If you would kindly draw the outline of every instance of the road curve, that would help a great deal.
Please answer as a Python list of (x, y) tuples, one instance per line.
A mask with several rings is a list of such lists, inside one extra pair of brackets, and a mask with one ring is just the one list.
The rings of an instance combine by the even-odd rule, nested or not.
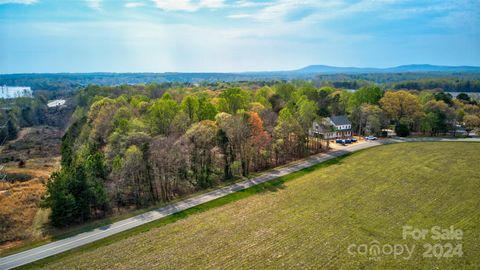
[(173, 214), (225, 196), (277, 178), (309, 167), (317, 164), (349, 153), (379, 145), (383, 143), (395, 143), (401, 141), (388, 140), (383, 141), (358, 143), (344, 148), (313, 156), (299, 162), (279, 168), (271, 170), (259, 176), (240, 182), (206, 193), (151, 211), (98, 228), (91, 231), (79, 234), (75, 236), (53, 242), (12, 255), (6, 257), (0, 258), (0, 269), (9, 269), (24, 265), (53, 255), (58, 254), (107, 237)]

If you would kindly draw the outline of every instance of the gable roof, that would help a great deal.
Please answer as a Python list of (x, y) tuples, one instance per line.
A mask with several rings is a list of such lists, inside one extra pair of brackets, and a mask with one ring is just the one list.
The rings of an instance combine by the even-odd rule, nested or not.
[(344, 115), (340, 115), (342, 116), (333, 116), (329, 117), (330, 119), (334, 124), (335, 125), (351, 125), (351, 123), (348, 118)]

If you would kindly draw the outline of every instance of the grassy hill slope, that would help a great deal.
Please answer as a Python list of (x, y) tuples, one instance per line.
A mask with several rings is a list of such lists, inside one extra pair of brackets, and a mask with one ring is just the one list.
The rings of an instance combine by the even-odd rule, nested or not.
[[(282, 185), (243, 199), (193, 215), (172, 223), (105, 245), (73, 252), (48, 261), (47, 268), (58, 269), (84, 269), (88, 268), (107, 269), (194, 269), (268, 268), (281, 269), (301, 268), (314, 269), (382, 269), (386, 268), (407, 269), (474, 269), (480, 267), (480, 175), (480, 143), (410, 143), (382, 146), (362, 151), (341, 159), (335, 164), (315, 170), (286, 182)], [(415, 244), (416, 248), (410, 260), (385, 256), (372, 258), (362, 255), (352, 255), (347, 252), (348, 245), (368, 243), (374, 240), (386, 244)], [(405, 224), (428, 230), (433, 226), (448, 227), (452, 225), (463, 230), (464, 234), (462, 241), (402, 240), (402, 228)], [(451, 258), (423, 258), (424, 244), (448, 243), (463, 244), (464, 256)]]

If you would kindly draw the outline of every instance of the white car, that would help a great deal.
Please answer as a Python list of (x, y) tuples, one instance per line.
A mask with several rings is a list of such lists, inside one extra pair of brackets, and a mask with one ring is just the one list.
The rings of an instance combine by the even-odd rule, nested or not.
[(377, 137), (373, 136), (369, 136), (365, 137), (365, 140), (377, 140)]

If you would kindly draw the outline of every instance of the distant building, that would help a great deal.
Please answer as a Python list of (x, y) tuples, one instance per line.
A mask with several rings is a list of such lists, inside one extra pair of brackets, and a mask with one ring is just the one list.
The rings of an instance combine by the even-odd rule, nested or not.
[(33, 93), (30, 87), (17, 87), (7, 86), (3, 85), (5, 86), (0, 86), (0, 98), (7, 99), (22, 97), (32, 97)]
[(320, 136), (326, 139), (347, 138), (352, 137), (352, 124), (346, 116), (342, 115), (343, 116), (333, 116), (325, 118), (320, 122), (318, 121), (314, 121), (312, 127), (309, 131), (310, 136)]
[(54, 100), (48, 103), (47, 106), (50, 108), (62, 106), (66, 103), (66, 100), (60, 99), (56, 100)]

